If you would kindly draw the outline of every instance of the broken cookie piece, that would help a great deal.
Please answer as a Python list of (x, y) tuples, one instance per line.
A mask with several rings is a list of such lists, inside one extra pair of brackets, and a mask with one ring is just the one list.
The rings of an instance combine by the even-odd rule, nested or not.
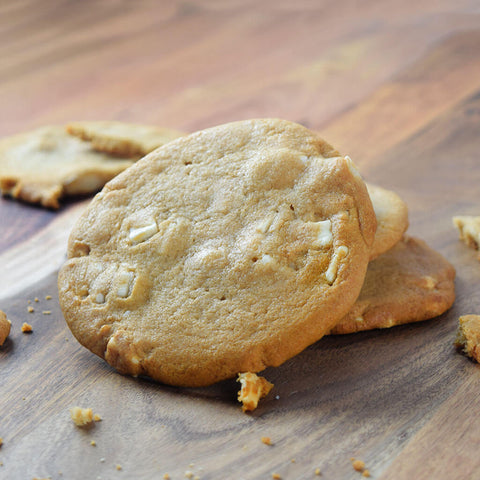
[(3, 195), (8, 195), (26, 202), (38, 204), (48, 208), (59, 209), (59, 200), (66, 196), (92, 193), (101, 189), (105, 183), (124, 170), (134, 162), (129, 159), (119, 159), (92, 149), (91, 145), (67, 134), (63, 126), (47, 126), (36, 130), (6, 138), (0, 140), (0, 190)]
[(91, 143), (92, 148), (98, 151), (109, 153), (123, 157), (141, 157), (149, 153), (159, 147), (185, 134), (175, 130), (148, 125), (142, 125), (112, 121), (85, 121), (69, 123), (66, 128), (68, 133)]
[(453, 223), (459, 231), (459, 238), (468, 246), (477, 250), (478, 250), (480, 242), (480, 216), (457, 216), (453, 218)]
[(11, 323), (7, 318), (6, 314), (2, 311), (0, 309), (0, 346), (2, 346), (9, 334), (10, 333)]
[(274, 385), (262, 377), (250, 372), (238, 374), (237, 381), (241, 383), (241, 389), (238, 394), (238, 401), (243, 403), (242, 411), (252, 411), (256, 409), (260, 399), (265, 397), (270, 392)]
[(480, 363), (480, 315), (469, 314), (459, 317), (459, 324), (456, 337), (454, 344), (457, 350), (476, 361)]

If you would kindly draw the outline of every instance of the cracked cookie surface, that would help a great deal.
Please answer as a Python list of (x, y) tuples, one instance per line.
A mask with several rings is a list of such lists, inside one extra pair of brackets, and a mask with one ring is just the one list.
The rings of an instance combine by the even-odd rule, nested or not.
[(284, 120), (267, 119), (231, 123), (191, 134), (161, 147), (109, 182), (91, 203), (69, 237), (68, 259), (59, 274), (60, 303), (67, 322), (78, 341), (123, 373), (148, 376), (165, 383), (186, 386), (207, 385), (246, 371), (257, 372), (282, 363), (325, 335), (349, 311), (359, 293), (364, 277), (377, 222), (365, 185), (352, 162), (306, 128)]

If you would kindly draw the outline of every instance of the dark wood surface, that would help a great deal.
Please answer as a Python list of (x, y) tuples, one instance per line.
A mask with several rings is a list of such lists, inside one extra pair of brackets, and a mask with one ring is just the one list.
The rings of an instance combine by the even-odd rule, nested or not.
[[(278, 368), (265, 370), (265, 376), (276, 385), (272, 393), (253, 414), (243, 414), (235, 400), (237, 385), (231, 380), (205, 389), (180, 389), (119, 375), (72, 339), (58, 306), (56, 274), (64, 258), (68, 233), (89, 199), (70, 200), (56, 213), (5, 199), (0, 200), (0, 307), (12, 321), (12, 333), (0, 352), (0, 479), (50, 477), (54, 479), (161, 479), (166, 472), (174, 479), (182, 479), (189, 470), (202, 479), (269, 479), (276, 472), (284, 479), (313, 479), (319, 467), (324, 479), (361, 479), (353, 469), (349, 458), (362, 458), (374, 479), (480, 479), (478, 444), (480, 437), (480, 367), (455, 352), (452, 346), (459, 314), (480, 313), (480, 265), (474, 252), (459, 242), (450, 218), (457, 214), (480, 214), (480, 12), (477, 1), (313, 1), (125, 1), (7, 0), (0, 3), (0, 137), (38, 126), (81, 119), (110, 119), (154, 124), (191, 131), (237, 119), (276, 116), (299, 122), (315, 130), (355, 160), (367, 180), (397, 191), (410, 206), (410, 234), (423, 238), (452, 262), (457, 270), (457, 299), (452, 309), (437, 319), (387, 330), (325, 338)], [(90, 407), (104, 419), (88, 431), (73, 427), (68, 410), (75, 405)], [(21, 334), (20, 327), (26, 321), (33, 325), (33, 334)], [(263, 445), (261, 436), (270, 436), (274, 445)], [(36, 312), (27, 313), (28, 300)]]

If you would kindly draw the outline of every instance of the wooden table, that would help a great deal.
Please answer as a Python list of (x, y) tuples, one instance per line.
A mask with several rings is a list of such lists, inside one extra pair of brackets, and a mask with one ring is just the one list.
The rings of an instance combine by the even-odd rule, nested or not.
[[(374, 479), (480, 479), (480, 367), (455, 352), (452, 345), (459, 314), (480, 313), (480, 265), (474, 252), (458, 241), (450, 219), (455, 214), (480, 214), (480, 11), (476, 0), (373, 1), (301, 0), (106, 1), (3, 0), (0, 4), (0, 136), (4, 136), (47, 124), (59, 124), (78, 119), (111, 119), (155, 124), (191, 131), (237, 119), (275, 116), (297, 121), (313, 129), (355, 160), (367, 180), (397, 191), (410, 206), (410, 234), (421, 237), (448, 258), (457, 269), (457, 299), (453, 308), (440, 318), (418, 324), (348, 336), (324, 338), (282, 366), (265, 372), (276, 388), (253, 414), (243, 414), (235, 400), (236, 386), (233, 381), (202, 389), (179, 389), (119, 375), (76, 342), (65, 325), (57, 301), (56, 274), (65, 256), (67, 233), (89, 200), (68, 202), (55, 213), (5, 199), (0, 200), (0, 306), (13, 322), (11, 337), (0, 350), (0, 470), (0, 479), (48, 477), (55, 479), (161, 479), (166, 472), (174, 479), (184, 478), (187, 470), (202, 479), (269, 479), (276, 472), (284, 479), (313, 479), (319, 467), (324, 479), (358, 479), (349, 458), (362, 458)], [(90, 407), (104, 419), (88, 431), (73, 427), (68, 410), (75, 405)], [(22, 334), (19, 327), (27, 320), (33, 327), (33, 334)], [(263, 445), (261, 436), (270, 436), (274, 445)], [(36, 312), (27, 313), (28, 300)]]

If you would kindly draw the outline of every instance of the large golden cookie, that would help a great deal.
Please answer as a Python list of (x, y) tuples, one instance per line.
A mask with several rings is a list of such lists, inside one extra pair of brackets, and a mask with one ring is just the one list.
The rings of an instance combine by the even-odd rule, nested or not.
[(67, 130), (70, 134), (90, 142), (95, 150), (101, 151), (124, 157), (141, 157), (151, 152), (157, 148), (185, 134), (170, 129), (147, 125), (142, 125), (111, 121), (86, 121), (82, 122), (73, 122), (67, 125)]
[(455, 290), (454, 285), (455, 271), (452, 265), (439, 253), (428, 247), (426, 243), (419, 239), (406, 237), (390, 250), (369, 263), (365, 280), (359, 297), (352, 309), (339, 324), (332, 329), (331, 334), (344, 334), (379, 328), (387, 328), (397, 325), (430, 319), (442, 314), (452, 305), (455, 298)]
[(59, 208), (59, 199), (65, 196), (91, 193), (100, 190), (104, 184), (133, 163), (131, 160), (119, 159), (93, 150), (89, 144), (67, 134), (62, 126), (47, 126), (33, 131), (6, 138), (0, 140), (0, 189), (2, 193), (27, 202), (40, 204), (45, 207), (54, 208)]
[(97, 195), (75, 227), (69, 240), (68, 259), (59, 274), (60, 304), (70, 328), (80, 342), (124, 374), (145, 375), (166, 383), (187, 386), (207, 385), (243, 372), (254, 372), (280, 364), (326, 334), (349, 311), (361, 289), (377, 223), (367, 190), (352, 162), (304, 127), (287, 121), (269, 119), (237, 122), (198, 132), (161, 147), (115, 178)]

